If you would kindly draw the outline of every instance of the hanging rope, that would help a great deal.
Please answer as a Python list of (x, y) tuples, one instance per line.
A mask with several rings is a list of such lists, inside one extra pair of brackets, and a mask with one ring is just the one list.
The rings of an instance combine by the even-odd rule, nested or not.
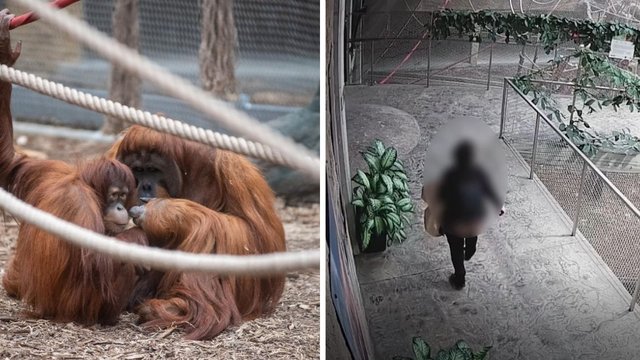
[(50, 5), (34, 0), (16, 0), (22, 5), (32, 9), (45, 22), (61, 30), (111, 61), (157, 86), (168, 94), (184, 101), (196, 109), (204, 113), (228, 129), (257, 142), (265, 144), (287, 156), (295, 168), (300, 169), (313, 178), (316, 182), (320, 182), (320, 160), (307, 149), (297, 144), (290, 139), (280, 134), (221, 101), (204, 92), (187, 81), (171, 73), (132, 50), (114, 40), (83, 22), (61, 11), (57, 11)]
[(65, 239), (78, 246), (107, 254), (115, 258), (128, 262), (145, 265), (158, 270), (166, 270), (211, 272), (226, 275), (268, 275), (306, 269), (319, 269), (320, 259), (320, 251), (316, 250), (256, 255), (226, 255), (196, 254), (173, 250), (167, 250), (126, 243), (104, 235), (96, 233), (79, 226), (60, 219), (46, 212), (21, 201), (9, 193), (0, 188), (0, 207), (12, 214), (19, 219), (37, 226), (43, 230)]
[(67, 87), (61, 84), (44, 79), (33, 74), (26, 73), (5, 65), (0, 65), (0, 79), (13, 83), (34, 91), (80, 107), (147, 127), (211, 146), (268, 161), (280, 165), (293, 166), (289, 159), (276, 152), (272, 149), (259, 143), (254, 142), (186, 124), (176, 120), (137, 109), (106, 99), (102, 98)]

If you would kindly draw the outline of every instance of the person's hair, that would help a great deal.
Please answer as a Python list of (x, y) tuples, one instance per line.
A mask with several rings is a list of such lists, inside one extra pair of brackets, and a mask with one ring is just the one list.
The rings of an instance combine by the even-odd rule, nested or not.
[(469, 165), (473, 162), (474, 158), (474, 148), (471, 142), (465, 140), (457, 145), (454, 151), (454, 160), (457, 165)]

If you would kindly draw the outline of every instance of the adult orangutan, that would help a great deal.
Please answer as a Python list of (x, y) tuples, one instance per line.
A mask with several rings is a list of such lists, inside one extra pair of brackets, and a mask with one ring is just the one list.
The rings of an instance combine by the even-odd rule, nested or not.
[[(246, 255), (285, 251), (284, 228), (274, 209), (274, 194), (258, 169), (244, 157), (228, 151), (217, 149), (138, 126), (131, 126), (110, 153), (131, 168), (137, 182), (137, 190), (141, 203), (147, 203), (146, 210), (138, 207), (130, 212), (146, 233), (152, 246), (198, 253), (214, 253)], [(138, 285), (131, 302), (145, 328), (155, 328), (181, 324), (190, 339), (206, 339), (214, 337), (229, 326), (273, 311), (283, 292), (284, 276), (258, 277), (151, 271)]]
[[(113, 324), (126, 306), (136, 280), (136, 269), (134, 265), (124, 264), (107, 256), (77, 247), (28, 223), (21, 223), (15, 251), (6, 269), (2, 283), (8, 294), (23, 300), (30, 308), (31, 315), (63, 322), (73, 321), (84, 324)], [(146, 244), (144, 233), (136, 228), (124, 232), (129, 219), (126, 208), (135, 202), (135, 179), (127, 166), (112, 159), (100, 158), (75, 166), (59, 161), (35, 159), (16, 152), (13, 145), (13, 131), (10, 104), (12, 87), (11, 83), (0, 81), (0, 185), (25, 202), (63, 219), (99, 233), (114, 235), (124, 241)], [(9, 32), (9, 22), (12, 17), (6, 9), (0, 12), (0, 63), (12, 66), (20, 55), (20, 45), (11, 51)]]

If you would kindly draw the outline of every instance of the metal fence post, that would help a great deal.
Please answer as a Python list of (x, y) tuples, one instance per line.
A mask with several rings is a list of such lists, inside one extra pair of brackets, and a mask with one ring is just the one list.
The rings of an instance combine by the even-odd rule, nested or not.
[(488, 72), (487, 87), (487, 91), (490, 89), (491, 75), (492, 62), (493, 54), (493, 44), (491, 44), (490, 47), (490, 54)]
[(371, 40), (371, 51), (370, 70), (370, 85), (372, 86), (374, 83), (373, 75), (374, 63), (374, 40)]
[(525, 57), (524, 57), (526, 45), (526, 42), (523, 46), (521, 51), (519, 55), (519, 60), (517, 72), (518, 77), (520, 74), (520, 72), (524, 65), (524, 61)]
[(583, 169), (582, 169), (580, 185), (579, 189), (577, 205), (571, 236), (575, 236), (577, 230), (580, 212), (582, 206), (582, 202), (584, 190), (585, 177), (587, 166), (587, 162), (583, 160)]
[(426, 80), (426, 87), (428, 88), (430, 85), (430, 66), (431, 58), (430, 60), (431, 54), (431, 34), (429, 34), (428, 44), (427, 49), (427, 61)]
[(640, 276), (639, 276), (637, 281), (635, 287), (630, 305), (629, 310), (629, 311), (633, 311), (636, 303), (637, 303), (638, 297), (640, 293)]
[(539, 34), (536, 38), (534, 55), (531, 70), (533, 71), (536, 65), (537, 57), (538, 59), (539, 41)]
[(536, 123), (535, 128), (533, 145), (531, 162), (530, 173), (529, 179), (533, 179), (535, 165), (537, 150), (538, 143), (538, 139), (540, 120), (540, 114), (537, 114), (536, 119)]
[(572, 106), (571, 104), (572, 110), (570, 116), (569, 123), (571, 124), (573, 121), (574, 114), (576, 111), (575, 105), (577, 96), (576, 88), (577, 90), (577, 83), (575, 87), (573, 87), (573, 91)]
[(429, 33), (427, 52), (427, 64), (426, 79), (426, 83), (427, 89), (430, 85), (430, 75), (431, 59), (432, 41), (433, 19), (433, 12), (431, 12)]
[(503, 139), (504, 137), (504, 128), (506, 120), (507, 114), (507, 104), (508, 88), (509, 84), (507, 78), (505, 78), (504, 81), (503, 86), (502, 107), (500, 125), (499, 135), (498, 139)]
[(364, 84), (364, 79), (363, 60), (364, 50), (363, 48), (365, 43), (361, 41), (358, 48), (359, 50), (359, 84), (362, 85)]
[[(578, 64), (576, 74), (576, 82), (574, 87), (573, 88), (573, 94), (572, 105), (572, 110), (570, 114), (569, 124), (571, 124), (573, 121), (574, 114), (576, 111), (575, 105), (577, 96), (577, 91), (579, 86), (578, 83), (580, 74), (581, 66), (581, 62), (582, 54), (578, 60)], [(583, 47), (581, 44), (581, 48)]]
[[(359, 56), (359, 69), (360, 73), (359, 80), (359, 84), (362, 85), (364, 84), (364, 74), (363, 65), (364, 47), (365, 43), (361, 40), (360, 40), (358, 48)], [(359, 17), (357, 27), (358, 25), (358, 35), (357, 35), (359, 39), (362, 39), (362, 29), (364, 26), (364, 14)]]

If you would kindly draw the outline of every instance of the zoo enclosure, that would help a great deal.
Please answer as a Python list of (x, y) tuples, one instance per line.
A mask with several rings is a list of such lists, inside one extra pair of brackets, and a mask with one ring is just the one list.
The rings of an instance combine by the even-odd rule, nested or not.
[[(430, 85), (431, 80), (439, 80), (472, 83), (487, 86), (501, 86), (501, 79), (534, 70), (548, 61), (573, 52), (579, 47), (571, 41), (560, 44), (549, 54), (545, 53), (536, 36), (532, 36), (526, 44), (519, 44), (514, 40), (506, 44), (504, 36), (498, 35), (495, 43), (483, 31), (480, 42), (471, 42), (468, 35), (464, 34), (460, 37), (453, 35), (445, 39), (432, 39), (429, 30), (433, 20), (434, 11), (387, 11), (385, 12), (354, 12), (350, 14), (354, 29), (349, 32), (345, 52), (347, 68), (346, 80), (348, 85), (373, 85), (381, 83)], [(568, 13), (565, 15), (575, 17), (576, 13)]]
[[(320, 73), (319, 69), (320, 37), (319, 0), (276, 0), (267, 2), (256, 0), (235, 0), (234, 5), (234, 18), (237, 31), (236, 64), (235, 72), (240, 96), (236, 106), (262, 121), (271, 120), (308, 104), (319, 87)], [(23, 41), (23, 52), (15, 67), (101, 97), (108, 97), (111, 64), (87, 48), (62, 33), (55, 32), (39, 21), (12, 31), (12, 39)], [(200, 45), (202, 1), (138, 0), (139, 12), (139, 51), (172, 72), (190, 80), (194, 84), (199, 85), (198, 49)], [(103, 116), (53, 100), (16, 87), (13, 99), (14, 116), (21, 120), (91, 129), (101, 128)], [(141, 108), (154, 113), (159, 112), (201, 127), (216, 129), (202, 114), (155, 90), (150, 84), (143, 82)], [(116, 0), (83, 0), (65, 9), (107, 34), (112, 35), (112, 16)], [(13, 0), (0, 1), (0, 6), (8, 6), (15, 14), (27, 10), (17, 6)]]
[(431, 80), (438, 80), (466, 82), (489, 86), (501, 86), (500, 78), (513, 76), (521, 70), (525, 71), (534, 67), (538, 63), (554, 58), (558, 52), (570, 48), (570, 44), (565, 44), (551, 55), (545, 54), (535, 40), (531, 43), (523, 46), (514, 42), (506, 43), (501, 35), (496, 42), (491, 41), (484, 33), (480, 42), (471, 42), (466, 34), (461, 37), (452, 36), (446, 39), (432, 39), (429, 31), (434, 11), (388, 11), (384, 12), (352, 13), (351, 17), (354, 24), (354, 31), (350, 32), (345, 53), (348, 58), (347, 85), (364, 84), (372, 85), (389, 77), (385, 83), (422, 84), (429, 86)]
[(504, 84), (500, 130), (500, 138), (520, 155), (529, 167), (531, 180), (536, 176), (561, 206), (572, 225), (571, 236), (580, 232), (592, 246), (597, 253), (618, 278), (629, 293), (634, 293), (629, 310), (633, 309), (638, 296), (638, 286), (640, 282), (640, 243), (636, 240), (640, 229), (640, 212), (618, 187), (572, 142), (565, 136), (551, 120), (516, 87), (510, 79), (505, 79)]

